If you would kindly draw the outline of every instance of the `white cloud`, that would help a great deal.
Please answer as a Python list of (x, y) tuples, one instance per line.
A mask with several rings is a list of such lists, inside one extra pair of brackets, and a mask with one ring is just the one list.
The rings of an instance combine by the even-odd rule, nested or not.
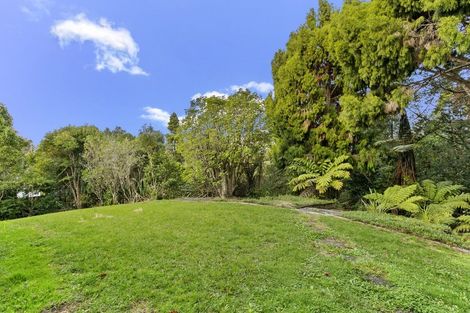
[(138, 66), (138, 57), (139, 47), (128, 30), (124, 28), (114, 28), (105, 18), (101, 18), (98, 23), (91, 21), (84, 14), (80, 14), (71, 19), (58, 21), (51, 27), (51, 33), (57, 37), (62, 47), (74, 41), (82, 43), (89, 41), (94, 43), (96, 56), (96, 69), (99, 71), (106, 69), (114, 73), (123, 71), (133, 75), (148, 75), (143, 69)]
[(266, 95), (274, 90), (274, 86), (270, 83), (264, 82), (258, 82), (252, 81), (242, 85), (233, 85), (229, 87), (231, 88), (226, 89), (226, 92), (212, 91), (207, 92), (203, 94), (199, 93), (193, 95), (191, 99), (194, 100), (203, 97), (212, 97), (227, 98), (231, 94), (243, 89), (243, 90), (248, 89), (253, 90), (261, 94)]
[(52, 5), (52, 1), (50, 0), (26, 0), (23, 5), (20, 6), (20, 10), (29, 17), (30, 20), (35, 21), (39, 21), (43, 16), (47, 16), (50, 15), (50, 8)]
[(142, 118), (154, 121), (159, 122), (167, 126), (168, 123), (170, 118), (170, 113), (161, 109), (153, 107), (146, 107), (144, 108), (145, 114), (141, 115)]
[(238, 91), (240, 89), (249, 89), (264, 94), (268, 94), (268, 93), (273, 91), (274, 89), (273, 85), (271, 83), (263, 82), (258, 82), (252, 81), (242, 85), (232, 85), (230, 88), (231, 91), (234, 92)]
[(216, 91), (210, 91), (203, 94), (199, 93), (198, 93), (192, 96), (191, 100), (195, 100), (202, 97), (206, 98), (215, 97), (222, 98), (226, 98), (230, 95)]

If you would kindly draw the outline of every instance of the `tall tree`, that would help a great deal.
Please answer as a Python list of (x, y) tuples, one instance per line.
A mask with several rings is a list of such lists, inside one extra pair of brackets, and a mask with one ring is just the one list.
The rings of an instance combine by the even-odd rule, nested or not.
[(19, 136), (13, 126), (13, 120), (6, 107), (6, 106), (0, 103), (0, 200), (2, 199), (5, 192), (10, 189), (14, 188), (18, 188), (21, 182), (22, 172), (24, 172), (26, 165), (26, 154), (28, 149), (30, 149), (31, 143)]
[(290, 37), (285, 50), (277, 52), (272, 63), (275, 92), (275, 96), (267, 101), (267, 112), (272, 130), (276, 138), (277, 159), (280, 166), (284, 167), (291, 163), (294, 158), (303, 156), (307, 154), (312, 155), (315, 160), (324, 159), (346, 152), (351, 142), (347, 134), (342, 132), (341, 125), (337, 121), (340, 108), (339, 99), (341, 95), (341, 86), (338, 86), (338, 69), (333, 63), (329, 53), (326, 48), (327, 34), (324, 30), (324, 26), (328, 21), (332, 13), (332, 7), (325, 1), (320, 1), (321, 9), (319, 18), (312, 10), (307, 17), (307, 21)]
[(181, 126), (178, 133), (178, 150), (184, 158), (187, 173), (192, 180), (203, 180), (205, 185), (210, 185), (220, 197), (230, 197), (245, 178), (252, 189), (255, 173), (260, 170), (269, 138), (265, 126), (263, 101), (260, 97), (246, 90), (241, 90), (226, 99), (214, 97), (208, 98), (200, 98), (193, 101)]
[(82, 174), (84, 167), (84, 160), (83, 156), (85, 149), (85, 143), (89, 137), (97, 135), (99, 131), (95, 126), (67, 126), (47, 134), (40, 144), (37, 151), (37, 161), (39, 167), (47, 177), (58, 182), (59, 186), (65, 186), (72, 197), (72, 206), (76, 208), (81, 208), (83, 204), (83, 195), (84, 187)]
[(176, 151), (176, 143), (177, 137), (176, 135), (180, 126), (180, 122), (178, 117), (176, 113), (173, 112), (170, 116), (169, 122), (167, 127), (169, 132), (167, 135), (167, 145), (170, 152), (174, 154)]
[[(410, 49), (403, 44), (405, 36), (402, 20), (393, 16), (387, 8), (378, 1), (366, 2), (352, 1), (343, 7), (342, 11), (334, 13), (327, 28), (328, 34), (328, 48), (335, 63), (340, 68), (343, 91), (343, 95), (340, 100), (342, 111), (340, 115), (340, 119), (350, 133), (354, 135), (370, 128), (383, 118), (392, 115), (400, 115), (400, 132), (397, 139), (406, 144), (411, 140), (409, 132), (403, 134), (409, 127), (406, 108), (410, 101), (409, 90), (401, 86), (415, 70), (410, 55)], [(397, 151), (396, 172), (398, 181), (412, 181), (416, 178), (414, 151), (409, 149), (405, 151)], [(367, 140), (368, 148), (374, 150), (373, 143), (380, 138), (372, 137)]]
[(135, 169), (139, 165), (139, 160), (136, 147), (134, 142), (125, 137), (107, 134), (102, 134), (88, 138), (90, 139), (85, 143), (84, 162), (85, 167), (84, 174), (84, 178), (89, 187), (98, 199), (100, 204), (108, 203), (113, 204), (136, 201), (140, 199), (137, 187), (138, 180), (134, 177)]

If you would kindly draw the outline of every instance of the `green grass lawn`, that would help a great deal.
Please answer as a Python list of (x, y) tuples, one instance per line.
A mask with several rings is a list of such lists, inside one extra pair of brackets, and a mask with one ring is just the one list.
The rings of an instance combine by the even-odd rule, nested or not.
[(470, 256), (403, 234), (381, 231), (370, 226), (333, 218), (302, 215), (293, 210), (263, 206), (218, 202), (161, 201), (66, 212), (0, 223), (0, 312), (297, 312), (470, 312)]

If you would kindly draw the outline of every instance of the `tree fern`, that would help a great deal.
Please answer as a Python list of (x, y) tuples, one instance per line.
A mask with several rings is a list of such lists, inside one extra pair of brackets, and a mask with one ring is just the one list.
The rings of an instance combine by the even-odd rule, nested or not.
[(398, 185), (391, 187), (387, 188), (383, 194), (379, 193), (371, 193), (363, 197), (369, 202), (365, 202), (366, 208), (370, 211), (380, 212), (384, 213), (400, 209), (408, 212), (414, 214), (418, 212), (420, 208), (418, 203), (424, 199), (423, 197), (414, 195), (419, 185), (413, 185), (404, 187)]
[(289, 184), (293, 186), (293, 192), (302, 191), (310, 188), (314, 188), (321, 194), (326, 193), (331, 188), (337, 190), (341, 190), (344, 185), (342, 181), (350, 178), (350, 171), (353, 168), (351, 164), (346, 162), (348, 160), (348, 156), (341, 156), (336, 158), (332, 161), (328, 159), (321, 163), (316, 163), (312, 160), (304, 158), (296, 158), (289, 169), (299, 176), (292, 179)]
[(425, 201), (423, 202), (419, 212), (416, 216), (421, 219), (433, 223), (447, 223), (452, 221), (452, 216), (457, 209), (470, 209), (470, 194), (462, 193), (464, 187), (461, 185), (453, 185), (452, 182), (447, 181), (435, 183), (433, 180), (426, 180), (421, 183), (421, 194), (425, 197)]

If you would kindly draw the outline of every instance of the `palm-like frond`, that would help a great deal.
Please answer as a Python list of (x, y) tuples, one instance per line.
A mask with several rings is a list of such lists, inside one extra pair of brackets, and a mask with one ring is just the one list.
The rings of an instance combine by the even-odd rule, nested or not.
[(299, 174), (304, 173), (311, 173), (318, 172), (318, 165), (313, 160), (306, 158), (297, 158), (295, 159), (294, 159), (292, 164), (289, 167), (290, 170), (294, 172)]
[(295, 192), (304, 190), (315, 185), (316, 178), (318, 177), (318, 173), (309, 173), (305, 174), (302, 174), (299, 176), (291, 180), (290, 183), (293, 187), (293, 191), (295, 191)]
[(459, 223), (459, 224), (454, 230), (455, 232), (460, 233), (470, 233), (470, 215), (462, 215), (464, 216), (460, 216), (457, 220)]
[(438, 190), (437, 191), (434, 199), (433, 200), (435, 203), (444, 201), (449, 197), (455, 195), (457, 195), (464, 187), (461, 185), (456, 185), (448, 184), (445, 182), (446, 184), (442, 184), (438, 183), (437, 186)]
[(453, 213), (458, 209), (470, 209), (470, 194), (462, 193), (461, 192), (464, 187), (461, 185), (454, 185), (449, 181), (445, 181), (436, 183), (431, 180), (424, 180), (421, 184), (421, 192), (425, 199), (425, 200), (420, 208), (419, 212), (416, 213), (416, 217), (432, 223), (446, 223), (452, 220)]
[(400, 153), (406, 152), (411, 150), (415, 149), (416, 144), (408, 144), (406, 145), (398, 145), (392, 148), (392, 151)]
[(290, 181), (290, 185), (292, 185), (294, 191), (301, 191), (313, 186), (321, 194), (325, 193), (328, 189), (332, 188), (339, 191), (344, 185), (343, 180), (350, 178), (350, 171), (353, 168), (351, 164), (345, 163), (349, 156), (341, 156), (336, 158), (332, 161), (328, 159), (320, 164), (318, 164), (311, 160), (303, 158), (295, 159), (289, 169), (297, 174), (298, 176)]
[(425, 199), (420, 196), (413, 196), (417, 189), (417, 185), (406, 186), (406, 187), (396, 185), (385, 190), (386, 191), (382, 194), (374, 192), (362, 197), (370, 202), (365, 203), (367, 209), (371, 211), (382, 212), (388, 212), (392, 210), (399, 209), (404, 210), (408, 212), (413, 213), (419, 212), (419, 207), (418, 203)]
[(421, 182), (423, 196), (429, 199), (434, 199), (435, 196), (437, 191), (437, 187), (433, 180), (425, 180)]

